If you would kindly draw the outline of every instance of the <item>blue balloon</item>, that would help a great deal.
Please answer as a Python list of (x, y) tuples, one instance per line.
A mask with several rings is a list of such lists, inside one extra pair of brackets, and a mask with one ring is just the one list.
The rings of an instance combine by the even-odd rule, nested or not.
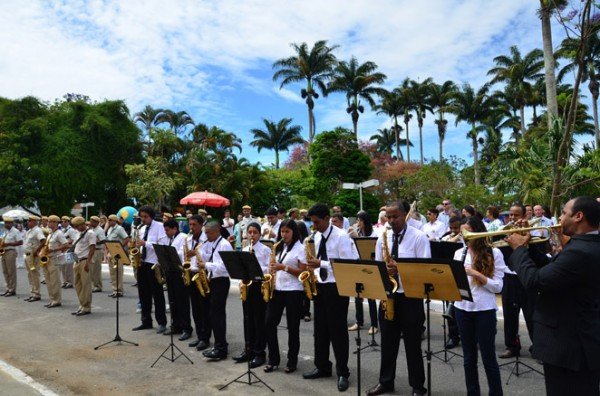
[(123, 218), (124, 222), (128, 224), (132, 224), (134, 217), (138, 215), (138, 210), (135, 208), (130, 206), (126, 206), (122, 208), (117, 212), (117, 216)]

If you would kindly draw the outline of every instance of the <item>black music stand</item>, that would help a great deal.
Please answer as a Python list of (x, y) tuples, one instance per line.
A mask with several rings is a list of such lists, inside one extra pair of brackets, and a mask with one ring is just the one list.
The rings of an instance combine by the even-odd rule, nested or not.
[[(392, 291), (392, 286), (389, 280), (385, 263), (380, 261), (335, 259), (331, 262), (339, 295), (358, 298), (369, 298), (382, 300), (386, 300)], [(357, 381), (358, 395), (360, 396), (361, 392), (361, 346), (360, 327), (357, 331), (356, 344), (358, 349), (354, 352), (357, 356)]]
[[(154, 249), (158, 258), (158, 262), (163, 271), (163, 274), (167, 274), (170, 271), (176, 271), (180, 274), (182, 265), (180, 257), (175, 247), (166, 245), (153, 244)], [(188, 356), (179, 348), (174, 344), (173, 335), (173, 331), (170, 331), (170, 343), (154, 362), (151, 366), (152, 369), (162, 357), (168, 361), (173, 362), (182, 356), (192, 364), (194, 364)], [(174, 306), (174, 301), (169, 300), (170, 306)], [(173, 321), (173, 314), (171, 309), (170, 316), (171, 314), (171, 324)], [(170, 357), (165, 354), (170, 350)], [(177, 350), (179, 354), (175, 356), (175, 350)]]
[(273, 240), (269, 239), (260, 239), (261, 244), (262, 244), (271, 249), (275, 242)]
[(461, 262), (447, 259), (432, 259), (400, 258), (396, 260), (398, 272), (406, 297), (412, 298), (425, 299), (426, 305), (427, 347), (426, 353), (427, 363), (427, 383), (428, 393), (431, 394), (431, 360), (432, 356), (430, 326), (430, 305), (431, 299), (453, 301), (467, 300), (472, 301), (472, 297), (464, 266)]
[[(125, 252), (122, 245), (119, 241), (106, 241), (105, 244), (115, 262), (116, 270), (116, 282), (118, 288), (119, 280), (119, 271), (118, 267), (120, 260), (122, 265), (129, 265), (130, 263), (128, 256)], [(94, 350), (97, 350), (112, 343), (116, 343), (119, 345), (125, 343), (136, 346), (140, 344), (122, 339), (119, 333), (119, 293), (118, 290), (115, 298), (116, 302), (116, 311), (115, 315), (116, 319), (116, 334), (113, 340), (94, 347)], [(112, 266), (112, 263), (107, 264)]]
[[(246, 251), (221, 251), (219, 254), (229, 274), (230, 278), (249, 281), (248, 280), (260, 282), (264, 280), (263, 270), (254, 254)], [(250, 368), (251, 359), (247, 359), (247, 370), (242, 374), (228, 383), (219, 388), (219, 392), (235, 382), (250, 385), (260, 383), (266, 386), (270, 391), (275, 392), (269, 385), (258, 377)], [(244, 314), (244, 339), (247, 340), (248, 317)], [(249, 355), (249, 345), (245, 341), (245, 346), (246, 354)], [(247, 375), (247, 381), (240, 380)], [(253, 382), (253, 376), (255, 380)]]
[[(358, 237), (353, 239), (361, 260), (375, 260), (375, 253), (376, 247), (377, 237)], [(363, 350), (371, 347), (370, 351), (379, 351), (378, 344), (375, 339), (375, 332), (373, 332), (370, 339), (365, 346), (360, 349)], [(358, 353), (355, 350), (354, 354)]]

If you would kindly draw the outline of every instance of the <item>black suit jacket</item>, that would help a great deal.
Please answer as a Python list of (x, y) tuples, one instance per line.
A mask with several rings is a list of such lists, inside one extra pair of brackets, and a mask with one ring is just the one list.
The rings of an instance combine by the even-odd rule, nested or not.
[(526, 248), (520, 247), (513, 252), (511, 258), (519, 278), (526, 289), (539, 292), (534, 314), (533, 357), (546, 363), (576, 371), (600, 369), (600, 235), (574, 235), (560, 253), (552, 259), (548, 265), (539, 268), (530, 257)]

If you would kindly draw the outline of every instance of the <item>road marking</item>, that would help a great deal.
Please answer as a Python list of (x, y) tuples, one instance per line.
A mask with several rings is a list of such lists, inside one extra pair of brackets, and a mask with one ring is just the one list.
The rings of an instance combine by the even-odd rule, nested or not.
[(34, 379), (19, 369), (9, 364), (2, 360), (0, 360), (0, 370), (7, 374), (15, 380), (21, 383), (29, 386), (44, 396), (59, 396), (59, 395), (43, 385), (34, 380)]

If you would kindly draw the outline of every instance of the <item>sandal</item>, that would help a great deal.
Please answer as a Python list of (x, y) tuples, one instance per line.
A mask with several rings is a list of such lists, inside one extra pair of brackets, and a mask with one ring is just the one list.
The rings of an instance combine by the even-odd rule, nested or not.
[(269, 373), (274, 371), (278, 369), (278, 365), (269, 365), (271, 364), (267, 365), (263, 369), (265, 373)]
[(285, 366), (284, 372), (290, 374), (288, 373), (292, 373), (296, 371), (297, 367), (295, 366), (287, 366), (286, 368)]

